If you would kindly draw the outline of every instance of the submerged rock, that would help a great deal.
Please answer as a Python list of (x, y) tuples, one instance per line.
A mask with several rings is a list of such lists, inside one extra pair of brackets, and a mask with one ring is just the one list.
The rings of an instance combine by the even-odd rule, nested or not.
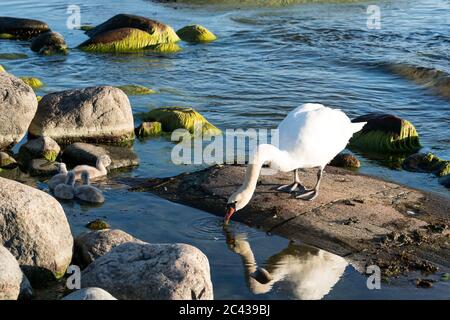
[(211, 124), (200, 114), (192, 108), (176, 107), (165, 107), (161, 108), (158, 108), (144, 114), (142, 117), (144, 121), (154, 121), (162, 123), (162, 130), (166, 132), (171, 132), (177, 129), (183, 128), (188, 130), (192, 134), (197, 134), (194, 131), (196, 122), (201, 125), (202, 133), (205, 135), (221, 135), (221, 130)]
[(450, 174), (449, 174), (445, 176), (444, 176), (439, 179), (439, 183), (448, 188), (450, 188)]
[(32, 88), (34, 89), (38, 89), (44, 86), (44, 84), (40, 79), (33, 77), (20, 77), (21, 80)]
[(28, 280), (21, 270), (19, 265), (15, 257), (4, 247), (0, 244), (0, 300), (16, 300), (22, 295), (24, 298), (32, 296), (32, 289), (30, 284)]
[(138, 29), (145, 32), (151, 36), (153, 44), (176, 42), (180, 40), (174, 30), (169, 26), (157, 21), (140, 16), (127, 14), (119, 14), (85, 33), (90, 37), (93, 38), (103, 33), (114, 30), (124, 28), (129, 28)]
[(46, 23), (38, 20), (27, 19), (8, 17), (0, 17), (0, 38), (5, 39), (13, 39), (28, 40), (45, 32), (51, 31), (49, 27)]
[(42, 136), (35, 139), (28, 140), (27, 142), (20, 147), (19, 151), (18, 158), (21, 163), (26, 164), (33, 159), (42, 158), (47, 160), (51, 162), (55, 161), (59, 154), (61, 150), (60, 146), (52, 138), (44, 136)]
[(352, 122), (367, 122), (363, 129), (352, 137), (350, 141), (350, 146), (355, 147), (364, 151), (370, 151), (384, 153), (399, 153), (414, 152), (421, 148), (419, 140), (419, 136), (414, 126), (408, 121), (389, 114), (379, 114), (371, 113), (352, 120)]
[(116, 87), (120, 89), (123, 91), (128, 95), (144, 95), (153, 94), (157, 92), (149, 88), (139, 85), (124, 85), (122, 86), (121, 86)]
[(162, 126), (160, 122), (154, 122), (156, 121), (152, 122), (144, 122), (140, 124), (136, 129), (135, 127), (135, 132), (136, 136), (140, 137), (140, 138), (156, 136), (160, 135), (162, 132)]
[(210, 42), (216, 40), (217, 38), (213, 33), (204, 27), (200, 25), (190, 25), (180, 29), (177, 31), (177, 35), (184, 41), (191, 42)]
[(88, 30), (89, 31), (95, 28), (95, 26), (89, 25), (82, 25), (81, 27), (80, 25), (80, 30), (85, 31), (85, 34)]
[(100, 288), (90, 287), (92, 288), (87, 288), (79, 290), (76, 291), (64, 297), (62, 300), (118, 300), (115, 298), (110, 294), (106, 291)]
[(14, 60), (27, 59), (28, 57), (28, 55), (23, 53), (0, 53), (0, 59), (7, 60)]
[(63, 36), (59, 33), (55, 32), (46, 32), (33, 39), (31, 46), (31, 50), (38, 53), (42, 55), (62, 54), (66, 55), (68, 52), (68, 48)]
[(16, 161), (12, 156), (5, 152), (0, 152), (0, 168), (11, 168), (16, 166)]
[(100, 257), (103, 256), (109, 252), (114, 248), (124, 243), (131, 242), (144, 243), (125, 232), (120, 230), (103, 229), (105, 230), (101, 230), (93, 231), (84, 233), (76, 237), (74, 251), (76, 261), (83, 267), (87, 266)]
[(66, 216), (59, 202), (47, 193), (20, 183), (0, 177), (0, 221), (0, 244), (4, 246), (15, 256), (21, 267), (32, 283), (41, 283), (49, 279), (63, 276), (72, 258), (73, 240)]
[(19, 142), (24, 137), (29, 126), (36, 112), (38, 103), (34, 91), (21, 80), (6, 72), (0, 72), (0, 149), (6, 148)]
[(131, 107), (128, 98), (121, 89), (105, 86), (103, 87), (93, 87), (82, 89), (69, 90), (50, 94), (43, 97), (39, 104), (38, 110), (29, 128), (29, 132), (32, 137), (45, 136), (49, 136), (59, 143), (66, 144), (80, 141), (87, 142), (121, 143), (125, 143), (134, 139), (134, 132), (133, 117)]
[(436, 174), (438, 176), (442, 177), (450, 174), (450, 161), (443, 160), (436, 156), (430, 152), (426, 153), (416, 153), (412, 155), (405, 159), (403, 163), (403, 167), (405, 170), (419, 172), (427, 172)]
[(184, 244), (153, 244), (129, 242), (115, 247), (107, 254), (97, 259), (82, 272), (82, 287), (99, 287), (106, 290), (119, 299), (144, 300), (206, 300), (213, 299), (213, 290), (210, 275), (210, 269), (207, 257), (199, 250), (192, 246)]
[(64, 151), (62, 158), (64, 162), (72, 166), (87, 164), (95, 167), (96, 165), (97, 159), (104, 155), (108, 155), (111, 159), (111, 163), (107, 168), (111, 170), (139, 165), (139, 160), (137, 155), (132, 149), (128, 147), (108, 146), (104, 145), (104, 146), (93, 145), (85, 143), (75, 143), (68, 146)]
[(357, 157), (351, 154), (347, 153), (339, 153), (330, 163), (330, 165), (335, 167), (352, 168), (358, 168), (361, 166), (360, 162)]

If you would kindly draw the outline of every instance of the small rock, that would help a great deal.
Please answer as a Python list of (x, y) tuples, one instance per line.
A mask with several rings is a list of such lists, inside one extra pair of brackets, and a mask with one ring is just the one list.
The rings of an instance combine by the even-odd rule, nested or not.
[(107, 168), (111, 170), (139, 165), (139, 159), (135, 152), (131, 148), (127, 147), (100, 145), (94, 145), (80, 142), (69, 145), (63, 152), (62, 158), (64, 162), (72, 166), (87, 164), (95, 167), (98, 158), (104, 155), (108, 155), (111, 159), (111, 163)]
[(55, 32), (46, 32), (33, 39), (31, 43), (31, 50), (38, 53), (42, 55), (62, 54), (66, 55), (68, 52), (68, 48), (63, 36), (59, 33)]
[(4, 247), (0, 244), (0, 300), (17, 300), (22, 294), (22, 298), (26, 298), (32, 296), (32, 290), (28, 280), (21, 270), (19, 265), (15, 257)]
[(16, 166), (16, 161), (12, 156), (5, 152), (0, 152), (0, 168), (12, 168)]
[(429, 152), (430, 153), (416, 153), (411, 155), (403, 161), (403, 168), (406, 170), (416, 172), (427, 172), (436, 174), (437, 176), (444, 177), (450, 174), (450, 161), (443, 160), (433, 154)]
[(55, 161), (59, 154), (61, 150), (60, 146), (50, 137), (37, 137), (39, 138), (28, 140), (26, 143), (20, 147), (18, 156), (19, 162), (25, 166), (33, 159), (43, 158), (44, 159), (51, 162)]
[(416, 279), (416, 286), (420, 288), (429, 288), (433, 287), (433, 282), (435, 281), (428, 279)]
[(450, 281), (450, 275), (449, 273), (445, 273), (441, 275), (440, 280), (441, 281), (445, 282)]
[(100, 288), (89, 287), (91, 288), (86, 288), (79, 290), (76, 291), (64, 297), (62, 300), (118, 300), (115, 298), (110, 294), (106, 291)]
[(345, 153), (341, 153), (336, 156), (330, 163), (330, 165), (335, 167), (352, 168), (359, 168), (361, 165), (359, 159), (355, 156), (351, 154)]
[(177, 31), (177, 35), (184, 41), (191, 42), (210, 42), (216, 40), (217, 38), (213, 33), (204, 27), (200, 25), (190, 25), (180, 29)]
[(24, 83), (28, 85), (32, 88), (34, 89), (38, 89), (44, 86), (44, 84), (40, 79), (33, 77), (20, 77), (20, 78)]
[(159, 136), (162, 132), (162, 126), (160, 122), (144, 122), (140, 124), (136, 129), (135, 127), (135, 132), (136, 136), (143, 138), (144, 137)]
[(141, 241), (123, 231), (119, 230), (104, 229), (95, 231), (87, 232), (80, 235), (75, 239), (75, 258), (81, 266), (86, 266), (107, 253), (117, 246), (129, 242), (139, 242)]
[(100, 287), (106, 290), (119, 299), (134, 300), (205, 300), (213, 299), (213, 290), (211, 280), (209, 263), (207, 257), (199, 250), (192, 246), (184, 244), (152, 244), (128, 242), (114, 248), (107, 254), (97, 259), (82, 272), (82, 287)]
[(89, 222), (86, 226), (88, 229), (96, 231), (110, 228), (110, 225), (105, 221), (100, 219), (96, 219), (96, 220)]

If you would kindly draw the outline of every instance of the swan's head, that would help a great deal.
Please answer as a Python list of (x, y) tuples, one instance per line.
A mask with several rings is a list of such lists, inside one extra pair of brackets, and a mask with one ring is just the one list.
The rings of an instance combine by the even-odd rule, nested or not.
[(81, 174), (81, 179), (84, 185), (85, 183), (85, 185), (89, 184), (90, 176), (89, 172), (86, 170), (84, 170)]
[(241, 188), (236, 192), (230, 196), (227, 203), (226, 212), (224, 220), (224, 223), (227, 224), (231, 218), (233, 214), (243, 208), (250, 202), (252, 195), (252, 193), (247, 191), (247, 190)]

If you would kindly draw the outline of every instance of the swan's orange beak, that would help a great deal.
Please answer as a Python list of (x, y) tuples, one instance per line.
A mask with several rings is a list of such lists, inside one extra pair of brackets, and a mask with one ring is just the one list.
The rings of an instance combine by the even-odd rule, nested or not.
[(236, 212), (235, 205), (233, 204), (228, 204), (224, 220), (224, 224), (228, 224), (230, 219), (231, 219), (232, 215)]

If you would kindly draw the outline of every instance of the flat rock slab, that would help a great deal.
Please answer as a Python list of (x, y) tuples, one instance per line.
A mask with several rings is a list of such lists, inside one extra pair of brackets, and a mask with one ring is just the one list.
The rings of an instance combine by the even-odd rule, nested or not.
[[(232, 219), (293, 240), (298, 240), (347, 258), (357, 269), (362, 270), (367, 265), (376, 263), (390, 275), (394, 275), (416, 269), (427, 271), (435, 271), (437, 267), (444, 269), (450, 269), (450, 243), (449, 230), (450, 200), (393, 183), (371, 177), (360, 175), (340, 168), (326, 167), (319, 197), (312, 201), (299, 200), (289, 194), (275, 190), (278, 185), (292, 183), (293, 173), (282, 173), (261, 176), (255, 193), (250, 203), (243, 209), (234, 215)], [(245, 172), (245, 166), (215, 166), (204, 170), (163, 179), (131, 180), (125, 182), (132, 186), (132, 191), (149, 191), (166, 199), (207, 211), (220, 216), (224, 216), (227, 199), (241, 185)], [(301, 181), (307, 186), (313, 186), (317, 175), (313, 170), (300, 174)]]

